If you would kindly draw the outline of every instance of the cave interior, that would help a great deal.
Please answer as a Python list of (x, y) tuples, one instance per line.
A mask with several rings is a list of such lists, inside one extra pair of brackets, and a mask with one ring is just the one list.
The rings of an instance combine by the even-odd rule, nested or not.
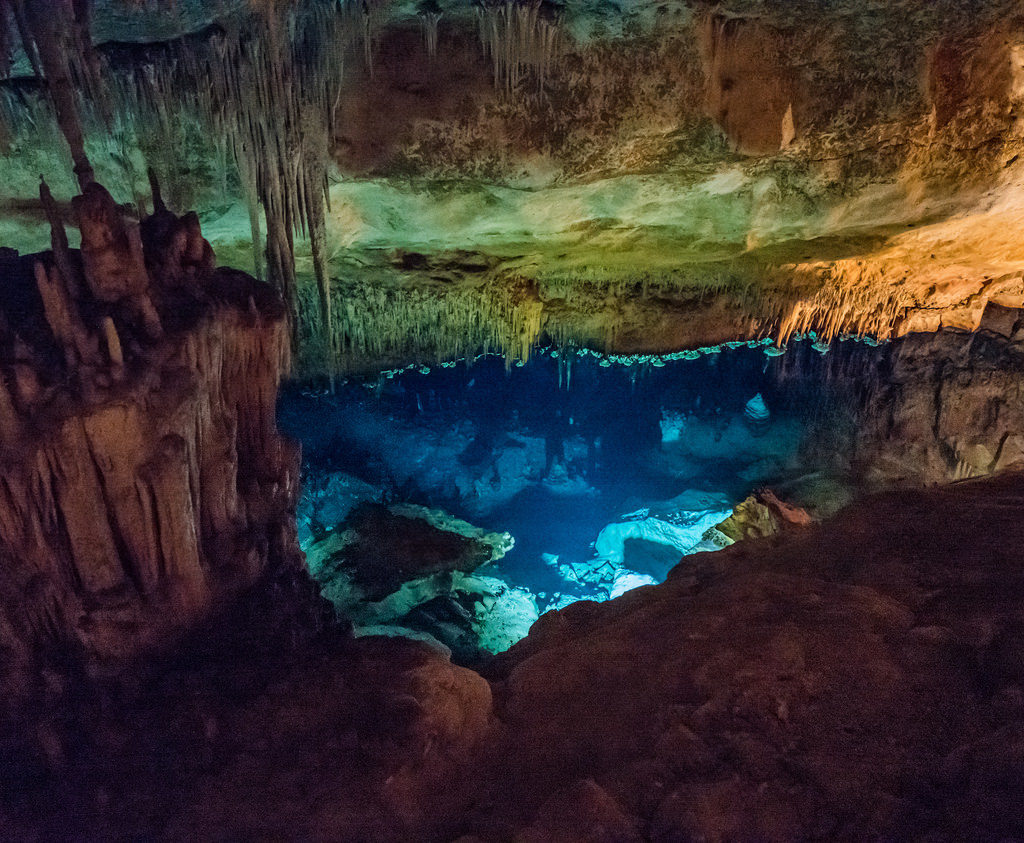
[(609, 843), (772, 840), (1024, 840), (1024, 10), (1018, 0), (418, 0), (0, 0), (0, 840), (283, 840)]

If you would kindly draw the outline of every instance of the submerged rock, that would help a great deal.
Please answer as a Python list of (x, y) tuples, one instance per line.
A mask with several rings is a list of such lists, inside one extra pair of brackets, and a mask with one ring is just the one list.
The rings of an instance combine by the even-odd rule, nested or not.
[(469, 572), (488, 562), (501, 558), (513, 543), (507, 534), (487, 533), (439, 511), (408, 505), (390, 507), (373, 503), (362, 503), (355, 508), (337, 532), (309, 549), (311, 570), (319, 577), (329, 563), (331, 570), (343, 571), (368, 600), (376, 602), (398, 590), (403, 584), (439, 573), (456, 571)]
[[(595, 543), (595, 552), (599, 559), (608, 562), (615, 571), (613, 579), (623, 567), (628, 572), (662, 580), (683, 555), (704, 549), (705, 536), (729, 510), (729, 500), (723, 496), (689, 489), (669, 501), (654, 504), (636, 513), (637, 517), (608, 525), (600, 533)], [(622, 582), (616, 582), (615, 591), (621, 593)]]
[(475, 527), (440, 510), (405, 504), (388, 506), (362, 502), (338, 528), (307, 547), (307, 561), (326, 598), (356, 625), (356, 634), (397, 635), (434, 642), (462, 663), (474, 662), (488, 653), (500, 652), (525, 635), (539, 614), (535, 599), (524, 589), (516, 588), (499, 579), (471, 574), (480, 566), (501, 559), (515, 543), (509, 533), (491, 533)]
[(771, 421), (771, 415), (760, 392), (753, 397), (747, 402), (744, 409), (744, 421), (754, 436), (762, 436), (767, 430)]

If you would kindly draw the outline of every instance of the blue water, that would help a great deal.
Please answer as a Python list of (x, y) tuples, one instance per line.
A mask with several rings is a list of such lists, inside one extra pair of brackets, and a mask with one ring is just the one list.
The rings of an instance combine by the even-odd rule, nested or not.
[[(538, 592), (557, 591), (561, 581), (541, 555), (552, 554), (574, 561), (593, 557), (592, 544), (604, 526), (651, 502), (669, 499), (688, 488), (723, 493), (736, 503), (771, 476), (754, 483), (742, 476), (748, 465), (743, 456), (715, 451), (699, 462), (699, 475), (679, 479), (648, 458), (662, 449), (661, 408), (691, 414), (712, 442), (740, 419), (747, 401), (760, 392), (776, 420), (799, 414), (807, 399), (782, 376), (783, 358), (767, 357), (761, 349), (737, 348), (688, 360), (672, 360), (660, 365), (609, 365), (593, 355), (537, 354), (527, 364), (509, 367), (497, 355), (446, 366), (419, 368), (343, 383), (333, 396), (292, 387), (284, 391), (279, 420), (285, 431), (303, 442), (306, 479), (342, 470), (385, 490), (386, 500), (439, 507), (482, 528), (512, 533), (517, 547), (500, 563), (503, 575)], [(542, 474), (549, 474), (554, 462), (567, 463), (562, 485), (554, 491), (537, 476), (515, 496), (484, 507), (449, 484), (395, 475), (405, 449), (415, 450), (420, 438), (444, 437), (456, 429), (470, 432), (440, 470), (492, 473), (496, 456), (517, 446), (510, 436), (545, 442)], [(562, 450), (571, 439), (578, 450), (570, 461)]]

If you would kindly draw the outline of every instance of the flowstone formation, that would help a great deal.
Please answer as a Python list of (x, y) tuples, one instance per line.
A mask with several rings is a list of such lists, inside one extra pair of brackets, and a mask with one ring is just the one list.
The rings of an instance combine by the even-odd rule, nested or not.
[(37, 254), (0, 253), (5, 292), (0, 310), (0, 643), (5, 653), (2, 675), (4, 723), (28, 714), (21, 706), (37, 701), (39, 674), (52, 676), (47, 695), (59, 698), (67, 670), (116, 671), (133, 658), (174, 641), (238, 593), (276, 571), (298, 577), (301, 561), (293, 530), (299, 448), (276, 432), (275, 406), (278, 387), (290, 364), (290, 341), (284, 301), (271, 288), (238, 271), (217, 267), (194, 214), (177, 217), (155, 196), (155, 212), (138, 224), (126, 218), (104, 187), (92, 182), (72, 203), (82, 248), (71, 249), (46, 185), (42, 200), (54, 217), (52, 250)]

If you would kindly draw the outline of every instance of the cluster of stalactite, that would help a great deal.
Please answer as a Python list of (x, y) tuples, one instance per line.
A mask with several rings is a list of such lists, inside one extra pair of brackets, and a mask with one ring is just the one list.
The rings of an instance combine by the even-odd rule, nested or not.
[[(186, 112), (212, 133), (237, 167), (238, 177), (249, 208), (256, 275), (263, 276), (264, 261), (258, 245), (266, 240), (266, 273), (295, 306), (296, 292), (294, 236), (309, 237), (319, 292), (322, 327), (328, 334), (331, 321), (326, 238), (329, 132), (333, 122), (346, 53), (353, 41), (353, 17), (348, 6), (329, 0), (293, 6), (264, 6), (250, 17), (230, 21), (200, 37), (169, 45), (155, 61), (131, 64), (118, 79), (118, 102), (139, 120), (151, 119), (168, 128)], [(268, 230), (261, 232), (261, 206)]]
[[(94, 181), (94, 173), (84, 149), (84, 135), (78, 102), (78, 92), (84, 93), (95, 105), (98, 113), (109, 123), (110, 109), (101, 80), (100, 64), (91, 42), (91, 0), (54, 0), (47, 2), (32, 0), (0, 0), (0, 52), (4, 77), (10, 74), (16, 32), (25, 56), (31, 66), (37, 85), (44, 82), (56, 120), (68, 144), (79, 186), (83, 188)], [(8, 133), (5, 122), (2, 133)]]
[[(309, 238), (319, 294), (319, 329), (330, 336), (331, 312), (326, 234), (329, 148), (346, 56), (360, 44), (371, 59), (370, 7), (345, 0), (305, 0), (301, 3), (253, 2), (250, 9), (176, 41), (151, 45), (111, 45), (95, 50), (90, 35), (89, 0), (0, 0), (4, 55), (11, 56), (11, 29), (20, 33), (22, 47), (35, 72), (35, 89), (45, 92), (70, 151), (80, 187), (94, 181), (93, 167), (86, 154), (85, 137), (127, 137), (156, 139), (149, 145), (162, 156), (175, 157), (184, 126), (193, 126), (214, 149), (221, 168), (232, 167), (249, 208), (256, 275), (274, 281), (291, 304), (294, 323), (296, 302), (295, 237)], [(40, 98), (26, 90), (28, 80), (20, 79), (0, 97), (0, 121), (5, 135), (37, 122)], [(132, 169), (131, 155), (120, 155), (126, 169)], [(134, 172), (126, 179), (136, 191)], [(140, 216), (146, 212), (143, 202), (137, 200)], [(158, 171), (160, 162), (148, 161)]]
[(511, 95), (530, 73), (535, 78), (538, 88), (542, 88), (556, 57), (560, 39), (559, 14), (558, 7), (543, 0), (527, 0), (523, 2), (504, 0), (500, 2), (485, 2), (478, 6), (478, 28), (481, 44), (492, 61), (495, 86)]
[(423, 30), (425, 46), (431, 60), (437, 56), (439, 30), (439, 23), (442, 16), (442, 11), (436, 0), (422, 0), (417, 9), (417, 15), (420, 19)]
[(501, 352), (509, 362), (528, 359), (543, 330), (543, 305), (528, 282), (502, 278), (499, 282), (481, 285), (452, 285), (408, 286), (352, 280), (335, 285), (336, 313), (331, 335), (320, 348), (315, 336), (301, 337), (300, 346), (304, 352), (300, 364), (304, 375), (324, 374), (325, 364), (328, 373), (348, 373), (389, 361), (444, 361), (491, 351)]

